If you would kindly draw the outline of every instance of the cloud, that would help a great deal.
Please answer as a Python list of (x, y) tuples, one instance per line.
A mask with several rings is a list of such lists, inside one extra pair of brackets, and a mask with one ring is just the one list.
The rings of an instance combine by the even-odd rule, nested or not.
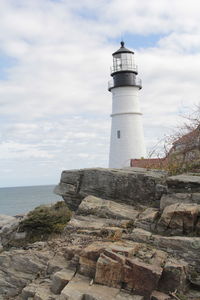
[(128, 0), (124, 3), (118, 0), (105, 1), (79, 0), (75, 1), (63, 0), (59, 1), (47, 0), (42, 1), (36, 0), (1, 0), (0, 5), (0, 53), (11, 60), (6, 69), (6, 77), (0, 80), (0, 112), (1, 116), (0, 151), (2, 170), (12, 170), (19, 173), (19, 163), (23, 165), (19, 176), (23, 183), (28, 172), (29, 180), (35, 182), (39, 173), (38, 182), (42, 181), (46, 168), (50, 168), (50, 172), (55, 181), (61, 169), (98, 166), (107, 166), (110, 129), (111, 95), (107, 90), (107, 82), (109, 78), (109, 68), (112, 63), (112, 54), (119, 46), (120, 34), (127, 38), (127, 47), (134, 47), (134, 39), (136, 35), (153, 40), (153, 36), (157, 35), (157, 39), (152, 47), (139, 46), (135, 49), (136, 61), (139, 66), (139, 75), (144, 82), (140, 95), (147, 146), (151, 147), (181, 121), (180, 115), (199, 101), (200, 53), (200, 30), (197, 0), (184, 1), (174, 0), (172, 4), (165, 0), (140, 1), (136, 0)]

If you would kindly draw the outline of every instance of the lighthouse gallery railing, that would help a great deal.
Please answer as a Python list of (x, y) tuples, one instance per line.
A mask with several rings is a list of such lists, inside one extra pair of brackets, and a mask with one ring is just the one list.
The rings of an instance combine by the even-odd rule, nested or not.
[[(142, 85), (142, 80), (139, 78), (135, 78), (134, 83), (134, 85), (140, 87), (141, 89)], [(114, 89), (114, 83), (113, 79), (112, 79), (108, 81), (108, 88), (109, 92), (113, 87)], [(133, 85), (132, 83), (131, 85)]]

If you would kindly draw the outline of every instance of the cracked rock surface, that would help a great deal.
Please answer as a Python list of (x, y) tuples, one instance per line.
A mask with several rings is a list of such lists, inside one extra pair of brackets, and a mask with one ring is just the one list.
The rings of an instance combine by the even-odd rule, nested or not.
[(200, 217), (199, 184), (198, 178), (190, 177), (187, 183), (187, 176), (167, 179), (164, 173), (141, 170), (120, 170), (92, 169), (88, 170), (65, 171), (61, 178), (61, 182), (57, 190), (75, 211), (73, 216), (61, 236), (53, 238), (46, 242), (38, 242), (29, 245), (24, 249), (20, 248), (7, 251), (3, 248), (0, 254), (0, 300), (110, 300), (167, 300), (171, 299), (188, 300), (200, 300), (200, 248), (199, 221)]

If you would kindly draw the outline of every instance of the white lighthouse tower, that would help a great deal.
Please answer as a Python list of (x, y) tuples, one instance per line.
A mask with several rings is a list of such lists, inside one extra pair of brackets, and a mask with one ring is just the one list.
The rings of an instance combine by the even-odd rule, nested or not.
[(146, 152), (144, 140), (142, 118), (142, 114), (140, 110), (139, 96), (139, 92), (142, 87), (141, 79), (137, 78), (138, 71), (134, 61), (134, 52), (131, 51), (124, 47), (124, 42), (121, 42), (121, 48), (112, 54), (113, 56), (113, 65), (111, 68), (111, 73), (112, 79), (109, 83), (108, 89), (112, 94), (112, 112), (111, 116), (112, 120), (110, 145), (109, 164), (109, 168), (121, 168), (130, 166), (130, 159), (138, 159), (146, 156)]

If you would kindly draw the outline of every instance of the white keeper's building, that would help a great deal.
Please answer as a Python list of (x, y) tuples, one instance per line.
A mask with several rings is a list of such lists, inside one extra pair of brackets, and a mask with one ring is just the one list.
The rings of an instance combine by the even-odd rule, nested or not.
[(111, 68), (111, 73), (112, 79), (109, 83), (108, 89), (112, 94), (112, 112), (111, 116), (112, 120), (111, 129), (109, 162), (109, 168), (121, 168), (130, 166), (130, 159), (138, 159), (146, 156), (146, 150), (144, 141), (144, 137), (142, 119), (142, 114), (140, 110), (139, 96), (139, 92), (142, 87), (141, 79), (137, 78), (138, 70), (134, 60), (134, 52), (124, 47), (124, 42), (121, 42), (121, 48), (112, 54), (113, 56), (113, 65)]

